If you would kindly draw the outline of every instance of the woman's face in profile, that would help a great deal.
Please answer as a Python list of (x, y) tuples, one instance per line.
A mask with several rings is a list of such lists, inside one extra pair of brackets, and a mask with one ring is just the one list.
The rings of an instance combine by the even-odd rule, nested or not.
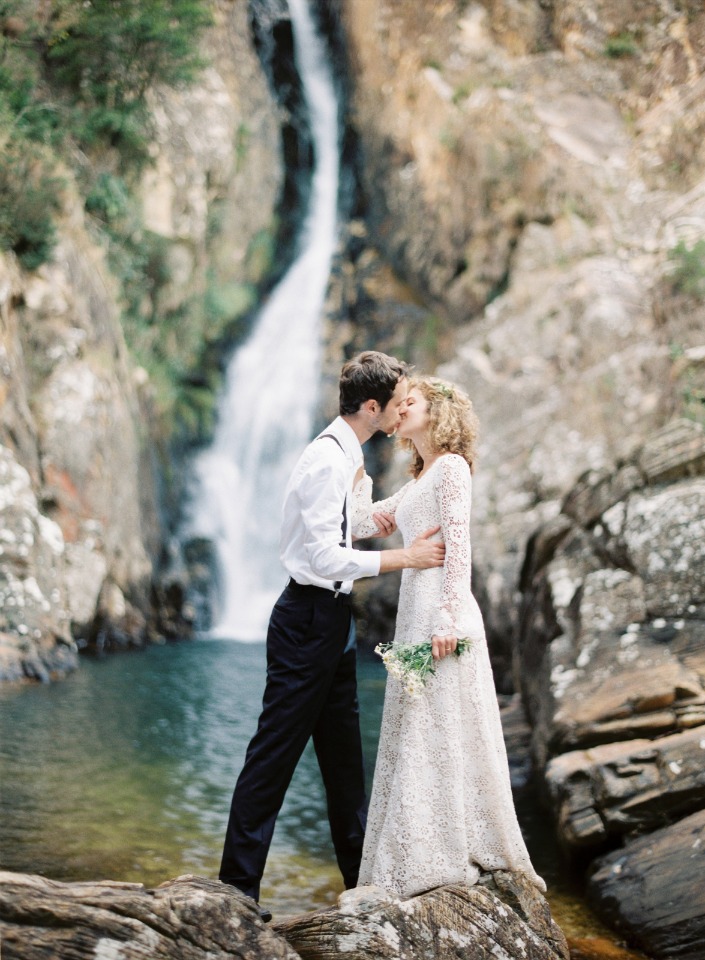
[(397, 431), (398, 436), (408, 439), (422, 435), (428, 427), (429, 420), (428, 409), (428, 402), (418, 388), (414, 387), (410, 391), (400, 411), (401, 417), (401, 423)]

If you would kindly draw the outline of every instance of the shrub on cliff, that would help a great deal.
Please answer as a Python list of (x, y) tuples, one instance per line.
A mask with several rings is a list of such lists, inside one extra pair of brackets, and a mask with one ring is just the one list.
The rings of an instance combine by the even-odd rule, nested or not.
[(700, 239), (690, 247), (681, 239), (675, 247), (668, 254), (672, 267), (670, 275), (670, 280), (672, 288), (675, 292), (682, 293), (700, 300), (705, 299), (705, 239)]
[(210, 13), (204, 0), (113, 0), (70, 0), (64, 3), (62, 21), (48, 43), (48, 62), (53, 80), (68, 92), (77, 108), (77, 136), (87, 146), (105, 144), (117, 149), (125, 164), (142, 164), (147, 160), (150, 128), (145, 96), (150, 87), (159, 84), (174, 86), (191, 82), (204, 64), (198, 50), (198, 40), (204, 28), (211, 23)]
[(124, 176), (135, 174), (149, 159), (150, 120), (144, 94), (155, 84), (177, 85), (191, 82), (203, 64), (198, 45), (201, 34), (211, 21), (208, 0), (59, 0), (46, 9), (26, 0), (0, 0), (0, 249), (13, 250), (27, 269), (34, 269), (50, 257), (55, 238), (54, 219), (60, 208), (61, 167), (77, 168), (77, 157), (84, 177), (101, 176), (91, 170), (119, 167)]
[(48, 258), (55, 239), (53, 218), (60, 206), (59, 192), (60, 182), (54, 173), (56, 159), (53, 150), (61, 137), (61, 126), (56, 107), (48, 101), (42, 102), (37, 93), (41, 75), (40, 62), (34, 44), (35, 30), (27, 16), (27, 4), (13, 0), (0, 0), (0, 250), (12, 250), (27, 269), (33, 269)]

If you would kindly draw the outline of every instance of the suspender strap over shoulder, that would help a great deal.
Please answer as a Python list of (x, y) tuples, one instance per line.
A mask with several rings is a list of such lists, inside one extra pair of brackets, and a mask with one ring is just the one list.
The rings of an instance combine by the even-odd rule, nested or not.
[[(347, 530), (348, 526), (347, 507), (347, 496), (343, 500), (342, 517), (342, 538), (340, 546), (345, 548), (347, 544)], [(327, 438), (331, 439), (343, 450), (342, 444), (335, 435), (329, 433), (320, 435), (317, 439), (322, 439)], [(342, 585), (342, 581), (337, 581), (334, 583), (335, 597), (339, 593)]]

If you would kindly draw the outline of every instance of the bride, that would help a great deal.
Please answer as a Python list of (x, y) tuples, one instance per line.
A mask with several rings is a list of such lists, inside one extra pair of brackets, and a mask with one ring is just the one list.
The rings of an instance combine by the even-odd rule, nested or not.
[[(521, 871), (543, 891), (546, 886), (531, 865), (514, 810), (507, 760), (481, 613), (471, 591), (470, 498), (477, 423), (469, 398), (457, 387), (437, 378), (412, 379), (398, 432), (403, 446), (412, 452), (411, 480), (388, 500), (371, 503), (372, 480), (365, 475), (354, 488), (353, 533), (360, 538), (379, 532), (373, 514), (392, 514), (407, 544), (430, 527), (440, 525), (446, 551), (444, 568), (403, 571), (393, 646), (431, 642), (436, 669), (419, 696), (411, 696), (393, 674), (388, 677), (377, 760), (358, 885), (377, 884), (405, 898), (436, 886), (461, 881), (474, 885), (482, 869)], [(453, 655), (459, 639), (467, 640), (460, 655)]]

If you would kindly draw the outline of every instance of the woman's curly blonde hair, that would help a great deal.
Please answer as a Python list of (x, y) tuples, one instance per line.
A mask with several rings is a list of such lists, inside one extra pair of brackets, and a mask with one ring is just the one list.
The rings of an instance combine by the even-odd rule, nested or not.
[[(479, 429), (479, 422), (469, 398), (461, 388), (447, 381), (434, 377), (419, 377), (409, 380), (409, 390), (417, 388), (427, 401), (429, 417), (429, 438), (434, 450), (441, 453), (455, 453), (464, 458), (473, 472), (476, 455), (476, 448)], [(410, 472), (412, 476), (417, 477), (423, 468), (423, 461), (410, 439), (399, 439), (400, 446), (412, 453)]]

